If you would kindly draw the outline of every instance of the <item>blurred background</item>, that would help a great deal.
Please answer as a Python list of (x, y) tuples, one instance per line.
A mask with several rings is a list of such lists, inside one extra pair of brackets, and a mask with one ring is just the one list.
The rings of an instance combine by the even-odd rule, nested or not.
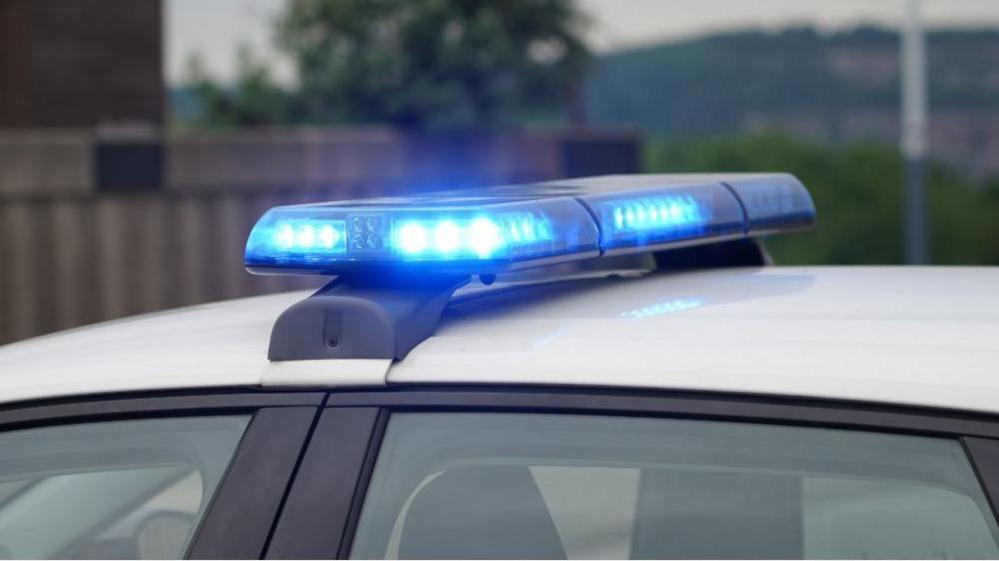
[(317, 280), (249, 276), (242, 268), (243, 243), (255, 219), (272, 205), (609, 173), (715, 171), (789, 171), (812, 189), (821, 225), (813, 232), (771, 240), (769, 246), (780, 264), (999, 264), (999, 3), (994, 0), (575, 0), (141, 0), (0, 0), (0, 343), (140, 312), (315, 285)]

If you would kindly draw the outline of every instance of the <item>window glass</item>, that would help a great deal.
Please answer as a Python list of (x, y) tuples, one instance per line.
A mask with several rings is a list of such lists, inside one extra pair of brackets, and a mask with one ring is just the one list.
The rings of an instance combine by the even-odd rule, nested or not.
[(392, 415), (376, 464), (351, 552), (355, 558), (996, 558), (997, 526), (964, 451), (957, 440), (827, 429), (687, 420), (560, 415), (449, 413)]
[(0, 434), (0, 558), (181, 558), (193, 531), (224, 472), (247, 425), (249, 417), (210, 417), (116, 421), (18, 430)]

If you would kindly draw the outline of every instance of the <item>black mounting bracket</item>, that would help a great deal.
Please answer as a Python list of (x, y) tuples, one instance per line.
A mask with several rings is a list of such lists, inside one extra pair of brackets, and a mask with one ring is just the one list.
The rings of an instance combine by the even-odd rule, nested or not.
[(660, 251), (653, 254), (658, 270), (684, 270), (731, 267), (752, 267), (773, 266), (773, 260), (761, 241), (755, 238), (742, 238), (705, 245), (697, 245)]
[[(349, 358), (402, 359), (414, 347), (433, 333), (454, 291), (471, 280), (468, 275), (440, 274), (404, 274), (387, 272), (378, 276), (368, 273), (338, 277), (307, 298), (294, 304), (279, 316), (272, 329), (268, 358), (273, 361)], [(773, 263), (764, 247), (756, 239), (740, 239), (703, 246), (695, 246), (654, 253), (658, 270), (676, 270), (728, 266), (762, 266)]]
[(291, 306), (278, 317), (272, 329), (268, 357), (272, 361), (347, 358), (402, 359), (414, 347), (433, 333), (443, 310), (455, 290), (469, 281), (469, 276), (460, 275), (409, 275), (387, 274), (374, 279), (370, 273), (359, 277), (338, 277), (309, 297)]

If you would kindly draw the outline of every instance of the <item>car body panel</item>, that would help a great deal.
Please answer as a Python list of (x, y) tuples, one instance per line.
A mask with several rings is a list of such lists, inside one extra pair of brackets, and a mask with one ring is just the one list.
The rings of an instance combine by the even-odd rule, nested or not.
[(731, 392), (839, 399), (999, 412), (999, 300), (991, 297), (999, 286), (999, 269), (947, 268), (775, 268), (717, 270), (550, 285), (527, 294), (496, 295), (454, 306), (431, 338), (390, 369), (388, 384), (480, 383), (602, 386)]
[(93, 326), (0, 347), (0, 402), (104, 393), (208, 387), (375, 387), (389, 385), (463, 384), (619, 387), (813, 397), (999, 413), (999, 299), (993, 298), (999, 283), (999, 268), (769, 267), (621, 275), (597, 273), (575, 280), (530, 280), (522, 284), (471, 285), (457, 294), (435, 333), (401, 360), (266, 361), (270, 329), (280, 312), (309, 293), (299, 292), (206, 305)]
[[(310, 293), (295, 292), (197, 306), (134, 317), (48, 335), (0, 347), (0, 402), (6, 403), (26, 400), (106, 393), (217, 387), (258, 387), (262, 386), (307, 387), (327, 384), (316, 384), (316, 364), (271, 363), (266, 359), (270, 333), (275, 318), (286, 308)], [(330, 372), (322, 378), (340, 385), (383, 385), (389, 361), (380, 361), (335, 361), (321, 366)]]

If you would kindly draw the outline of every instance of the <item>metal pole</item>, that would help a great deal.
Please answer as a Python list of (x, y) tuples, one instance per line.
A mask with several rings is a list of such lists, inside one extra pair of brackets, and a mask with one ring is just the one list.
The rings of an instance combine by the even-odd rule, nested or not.
[(925, 264), (929, 262), (925, 177), (925, 161), (927, 150), (927, 96), (925, 54), (925, 37), (920, 14), (921, 0), (906, 0), (906, 20), (902, 37), (902, 54), (901, 93), (902, 99), (901, 148), (905, 164), (905, 180), (904, 205), (905, 221), (905, 256), (907, 264)]

